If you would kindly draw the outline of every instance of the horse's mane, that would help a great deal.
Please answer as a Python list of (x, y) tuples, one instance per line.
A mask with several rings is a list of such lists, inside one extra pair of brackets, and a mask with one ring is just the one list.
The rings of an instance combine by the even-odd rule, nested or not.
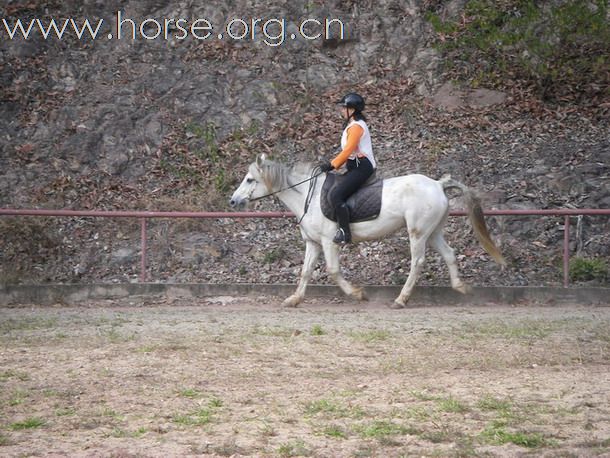
[(282, 189), (292, 186), (298, 182), (311, 176), (312, 171), (314, 167), (313, 163), (300, 162), (290, 166), (281, 163), (266, 159), (260, 167), (262, 177), (268, 189)]

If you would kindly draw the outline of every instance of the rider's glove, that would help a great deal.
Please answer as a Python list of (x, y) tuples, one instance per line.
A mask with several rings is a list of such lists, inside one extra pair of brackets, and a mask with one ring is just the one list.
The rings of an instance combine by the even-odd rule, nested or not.
[(331, 161), (325, 160), (324, 160), (320, 162), (319, 167), (321, 171), (325, 173), (330, 171), (334, 169), (334, 168), (330, 162)]

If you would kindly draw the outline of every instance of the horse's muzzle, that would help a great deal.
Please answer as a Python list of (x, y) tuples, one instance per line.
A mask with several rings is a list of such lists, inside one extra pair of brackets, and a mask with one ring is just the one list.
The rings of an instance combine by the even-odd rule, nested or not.
[(231, 208), (236, 208), (238, 209), (246, 207), (247, 201), (242, 199), (236, 198), (232, 198), (229, 203)]

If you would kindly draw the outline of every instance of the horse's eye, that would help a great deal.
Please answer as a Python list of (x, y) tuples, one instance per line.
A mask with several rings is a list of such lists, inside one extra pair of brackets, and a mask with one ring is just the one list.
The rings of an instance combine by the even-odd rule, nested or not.
[(247, 183), (251, 183), (255, 181), (254, 180), (253, 178), (247, 178)]

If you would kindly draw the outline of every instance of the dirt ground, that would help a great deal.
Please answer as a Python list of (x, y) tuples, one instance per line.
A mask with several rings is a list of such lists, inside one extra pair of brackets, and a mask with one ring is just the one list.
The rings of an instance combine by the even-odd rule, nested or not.
[(192, 301), (142, 298), (75, 306), (0, 308), (0, 456), (141, 457), (173, 456), (352, 457), (538, 456), (553, 457), (610, 456), (610, 307), (538, 306), (419, 307), (395, 311), (379, 303), (354, 304), (348, 300), (309, 300), (299, 309), (281, 309), (281, 298), (237, 298), (229, 296)]

